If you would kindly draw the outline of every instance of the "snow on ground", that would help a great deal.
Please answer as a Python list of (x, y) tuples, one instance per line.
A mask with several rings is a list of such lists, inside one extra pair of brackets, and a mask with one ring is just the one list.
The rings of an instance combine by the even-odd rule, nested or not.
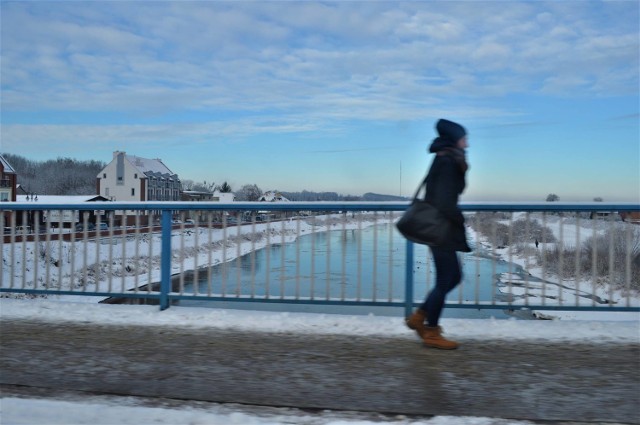
[[(517, 254), (513, 246), (495, 249), (487, 242), (487, 238), (479, 235), (471, 228), (467, 227), (468, 237), (483, 249), (495, 255), (501, 260), (520, 266), (525, 272), (521, 274), (504, 273), (498, 277), (502, 285), (498, 288), (501, 293), (517, 296), (513, 301), (514, 305), (535, 304), (557, 305), (561, 304), (570, 305), (590, 306), (612, 300), (615, 306), (636, 307), (640, 306), (640, 293), (602, 284), (594, 285), (590, 276), (581, 275), (577, 278), (559, 280), (558, 276), (550, 273), (537, 263), (538, 248), (533, 240)], [(543, 219), (540, 213), (529, 214), (522, 212), (513, 214), (513, 221), (523, 219), (536, 220), (551, 230), (556, 240), (562, 240), (565, 247), (573, 247), (595, 235), (600, 235), (613, 226), (628, 226), (632, 232), (638, 232), (637, 226), (625, 223), (585, 219), (579, 220), (574, 217), (563, 217), (548, 215)], [(578, 319), (592, 317), (594, 313), (578, 311), (554, 311), (538, 312), (541, 316), (560, 319)], [(545, 247), (541, 242), (539, 249), (552, 249), (556, 244), (548, 242)], [(503, 224), (510, 225), (510, 220), (502, 220)]]
[[(14, 319), (28, 319), (52, 322), (78, 322), (98, 324), (152, 326), (167, 326), (210, 329), (217, 328), (261, 332), (367, 335), (385, 337), (414, 338), (414, 334), (406, 328), (401, 318), (384, 316), (280, 312), (271, 312), (174, 306), (161, 312), (158, 306), (144, 305), (93, 304), (38, 299), (30, 300), (0, 299), (0, 316), (3, 320)], [(627, 313), (623, 316), (612, 313), (591, 313), (591, 321), (554, 321), (479, 319), (444, 319), (443, 324), (447, 334), (460, 339), (497, 339), (520, 340), (543, 339), (547, 341), (587, 341), (595, 343), (639, 341), (640, 335), (640, 313)]]
[(155, 424), (176, 425), (181, 424), (202, 425), (372, 425), (384, 423), (398, 425), (526, 425), (534, 423), (527, 421), (516, 421), (492, 418), (439, 416), (421, 419), (401, 416), (390, 417), (356, 412), (346, 412), (326, 411), (315, 413), (287, 408), (252, 407), (209, 403), (199, 403), (195, 406), (179, 407), (149, 407), (137, 405), (135, 398), (91, 397), (86, 400), (66, 400), (3, 398), (0, 402), (0, 412), (3, 425), (33, 425), (37, 424), (60, 425), (140, 425)]
[[(369, 425), (384, 423), (400, 425), (508, 425), (524, 425), (532, 422), (491, 418), (459, 417), (409, 418), (401, 416), (383, 418), (374, 414), (327, 411), (315, 413), (293, 409), (257, 407), (209, 403), (185, 403), (180, 406), (150, 407), (132, 397), (80, 397), (60, 399), (49, 399), (10, 397), (5, 396), (0, 401), (0, 418), (3, 425), (17, 424), (86, 425), (137, 424), (243, 424)], [(162, 312), (157, 306), (93, 304), (46, 300), (0, 299), (0, 316), (1, 320), (28, 319), (57, 323), (66, 322), (111, 325), (164, 326), (195, 328), (216, 328), (246, 330), (261, 332), (372, 335), (387, 337), (416, 339), (414, 334), (406, 328), (401, 318), (327, 314), (244, 311), (228, 309), (211, 309), (174, 306)], [(545, 321), (458, 319), (446, 319), (441, 323), (452, 338), (463, 340), (483, 339), (534, 340), (600, 343), (640, 343), (640, 313), (635, 313), (635, 320), (619, 321), (600, 320), (609, 314), (597, 313), (592, 321)], [(247, 320), (247, 316), (255, 316), (253, 320)]]

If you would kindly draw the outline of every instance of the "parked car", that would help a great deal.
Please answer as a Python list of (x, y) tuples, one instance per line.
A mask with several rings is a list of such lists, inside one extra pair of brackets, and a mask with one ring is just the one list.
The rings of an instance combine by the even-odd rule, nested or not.
[[(85, 230), (84, 225), (84, 223), (78, 223), (77, 225), (76, 223), (75, 230), (79, 232), (80, 232)], [(86, 230), (88, 231), (92, 231), (95, 230), (95, 224), (91, 223), (88, 223), (87, 226)]]
[(185, 224), (194, 225), (195, 223), (196, 222), (192, 219), (186, 219), (185, 222)]
[(100, 229), (98, 230), (105, 231), (103, 230), (108, 230), (108, 224), (104, 222), (101, 222), (100, 225)]

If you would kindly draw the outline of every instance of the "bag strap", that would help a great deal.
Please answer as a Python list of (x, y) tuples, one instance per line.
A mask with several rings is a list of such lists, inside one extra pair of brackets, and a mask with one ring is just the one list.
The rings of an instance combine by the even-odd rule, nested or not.
[[(428, 175), (428, 172), (427, 174), (423, 180), (418, 187), (413, 197), (412, 202), (417, 200), (419, 194), (421, 189), (424, 187), (426, 187)], [(426, 198), (426, 194), (425, 192), (425, 196)]]

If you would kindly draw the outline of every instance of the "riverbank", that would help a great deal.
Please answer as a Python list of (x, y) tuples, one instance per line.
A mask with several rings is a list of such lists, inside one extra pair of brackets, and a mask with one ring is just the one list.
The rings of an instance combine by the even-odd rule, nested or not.
[[(488, 240), (470, 227), (467, 227), (469, 239), (488, 255), (502, 261), (513, 264), (513, 270), (507, 273), (501, 273), (497, 278), (499, 291), (507, 297), (512, 298), (514, 305), (541, 304), (553, 306), (564, 305), (605, 306), (610, 302), (615, 306), (619, 305), (636, 307), (640, 306), (640, 293), (636, 291), (610, 287), (600, 283), (594, 285), (590, 276), (578, 276), (578, 278), (562, 279), (545, 268), (538, 260), (541, 250), (554, 250), (557, 243), (537, 244), (535, 239), (524, 244), (520, 243), (517, 250), (513, 245), (494, 248)], [(557, 241), (562, 240), (564, 246), (575, 246), (580, 240), (580, 235), (602, 234), (611, 223), (598, 222), (594, 223), (590, 220), (583, 220), (581, 225), (575, 218), (551, 217), (545, 224), (551, 231)], [(535, 317), (547, 319), (588, 319), (593, 313), (579, 311), (533, 311)], [(611, 312), (607, 314), (610, 320), (640, 320), (640, 313)], [(514, 214), (513, 221), (524, 217), (525, 213)]]

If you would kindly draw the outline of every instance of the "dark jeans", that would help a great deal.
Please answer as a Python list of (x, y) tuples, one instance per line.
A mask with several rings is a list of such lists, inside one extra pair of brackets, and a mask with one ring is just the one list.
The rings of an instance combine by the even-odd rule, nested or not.
[(458, 285), (462, 278), (462, 273), (461, 268), (456, 251), (443, 249), (432, 247), (431, 251), (434, 259), (436, 271), (436, 281), (435, 288), (429, 293), (420, 309), (427, 312), (427, 322), (428, 326), (437, 326), (444, 306), (446, 295)]

